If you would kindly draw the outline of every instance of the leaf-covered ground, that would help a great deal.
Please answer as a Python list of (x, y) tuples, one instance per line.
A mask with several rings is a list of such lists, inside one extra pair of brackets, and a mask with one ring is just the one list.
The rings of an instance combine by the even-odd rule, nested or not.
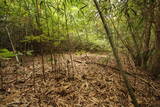
[[(115, 66), (115, 62), (112, 57), (107, 55), (97, 54), (86, 54), (72, 54), (73, 58), (71, 63), (70, 57), (68, 54), (62, 55), (56, 55), (56, 59), (54, 63), (53, 72), (52, 69), (50, 60), (49, 55), (45, 55), (45, 82), (43, 78), (41, 59), (40, 56), (35, 57), (34, 60), (35, 69), (33, 69), (33, 57), (25, 57), (22, 66), (16, 66), (16, 62), (12, 60), (7, 62), (6, 63), (6, 67), (2, 69), (3, 75), (4, 89), (0, 91), (0, 107), (133, 107), (131, 100), (125, 87), (123, 83), (123, 79), (121, 78), (120, 74)], [(130, 61), (126, 58), (121, 58), (124, 65), (125, 71), (130, 73), (132, 75), (127, 75), (135, 91), (135, 94), (139, 103), (143, 107), (160, 107), (160, 81), (155, 81), (151, 80), (146, 72), (141, 72), (134, 67)]]

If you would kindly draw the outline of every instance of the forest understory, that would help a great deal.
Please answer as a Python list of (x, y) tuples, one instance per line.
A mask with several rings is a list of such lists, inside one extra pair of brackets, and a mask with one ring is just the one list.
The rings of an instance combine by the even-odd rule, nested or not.
[(160, 107), (160, 0), (0, 0), (0, 107)]
[[(3, 79), (3, 86), (4, 88), (0, 90), (0, 107), (132, 107), (133, 105), (127, 90), (124, 85), (124, 83), (118, 68), (116, 67), (116, 63), (114, 59), (108, 55), (104, 54), (88, 53), (81, 53), (83, 54), (76, 53), (68, 54), (54, 54), (55, 58), (52, 64), (50, 60), (50, 55), (44, 55), (44, 70), (42, 66), (41, 56), (30, 57), (32, 56), (23, 57), (23, 62), (21, 66), (17, 65), (15, 59), (12, 59), (5, 62), (5, 66), (2, 70), (4, 76)], [(132, 61), (124, 56), (121, 55), (121, 62), (123, 62), (125, 72), (128, 77), (131, 84), (140, 107), (160, 107), (160, 80), (153, 80), (148, 72), (137, 70)]]

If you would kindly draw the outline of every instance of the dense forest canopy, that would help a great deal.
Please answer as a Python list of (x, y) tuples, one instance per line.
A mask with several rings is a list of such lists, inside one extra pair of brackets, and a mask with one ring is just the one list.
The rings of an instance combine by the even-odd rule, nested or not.
[(118, 69), (122, 72), (122, 76), (124, 80), (130, 96), (135, 106), (139, 106), (138, 105), (136, 98), (126, 75), (125, 74), (122, 62), (121, 61), (121, 56), (125, 56), (129, 57), (134, 64), (136, 68), (141, 70), (144, 72), (150, 73), (152, 78), (156, 79), (160, 77), (160, 0), (0, 0), (0, 61), (2, 62), (9, 58), (15, 57), (18, 63), (22, 63), (20, 58), (27, 55), (31, 56), (40, 55), (42, 56), (42, 70), (44, 75), (44, 54), (51, 54), (51, 63), (53, 68), (53, 61), (56, 53), (69, 53), (72, 65), (73, 58), (72, 53), (79, 51), (80, 52), (96, 52), (94, 53), (103, 52), (109, 55), (114, 56)]

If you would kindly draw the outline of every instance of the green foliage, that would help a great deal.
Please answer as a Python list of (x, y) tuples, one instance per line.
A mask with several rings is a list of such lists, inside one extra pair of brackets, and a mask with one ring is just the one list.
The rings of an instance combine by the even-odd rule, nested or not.
[[(4, 10), (0, 12), (0, 20), (11, 25), (10, 29), (13, 33), (14, 38), (19, 35), (21, 42), (31, 43), (34, 42), (38, 43), (42, 42), (48, 44), (52, 44), (56, 48), (64, 47), (66, 50), (70, 48), (68, 44), (68, 36), (69, 34), (72, 44), (72, 46), (79, 50), (98, 51), (104, 51), (111, 50), (108, 43), (104, 37), (104, 30), (101, 22), (94, 6), (92, 0), (55, 0), (57, 1), (49, 0), (38, 0), (37, 3), (33, 0), (16, 0), (12, 1), (7, 1), (6, 3), (2, 1), (0, 3), (0, 9)], [(117, 34), (116, 33), (109, 18), (111, 18), (115, 24), (116, 27), (120, 32), (122, 36), (117, 39), (121, 38), (123, 41), (127, 41), (127, 45), (129, 44), (134, 50), (134, 46), (132, 42), (131, 33), (129, 30), (129, 25), (133, 30), (136, 35), (136, 39), (139, 45), (143, 42), (139, 41), (142, 39), (141, 35), (143, 32), (143, 24), (145, 17), (140, 14), (144, 12), (142, 10), (146, 8), (148, 1), (146, 3), (142, 1), (120, 1), (115, 0), (111, 1), (99, 1), (101, 8), (105, 14), (109, 25), (110, 26), (114, 36), (113, 38), (115, 39)], [(127, 24), (127, 17), (131, 20), (130, 24)], [(119, 46), (123, 43), (117, 41), (117, 46)], [(42, 32), (41, 33), (37, 33), (36, 29)], [(18, 33), (22, 30), (23, 32)], [(17, 31), (14, 29), (16, 27)]]
[[(55, 47), (53, 48), (58, 48), (63, 47), (65, 51), (66, 50), (70, 49), (72, 47), (68, 47), (69, 39), (68, 41), (68, 36), (70, 36), (70, 39), (74, 39), (75, 40), (71, 40), (73, 44), (72, 45), (77, 47), (77, 49), (81, 49), (90, 51), (91, 50), (95, 51), (100, 50), (105, 50), (107, 44), (103, 45), (101, 44), (105, 42), (104, 41), (101, 34), (93, 37), (91, 37), (97, 33), (97, 32), (101, 32), (103, 27), (98, 19), (95, 26), (95, 20), (97, 20), (97, 17), (95, 17), (94, 7), (90, 0), (89, 1), (81, 0), (66, 0), (59, 0), (55, 1), (49, 0), (35, 2), (34, 0), (30, 0), (20, 1), (15, 0), (16, 1), (8, 1), (7, 0), (6, 5), (2, 0), (0, 6), (4, 11), (0, 12), (0, 16), (5, 17), (4, 23), (10, 23), (9, 25), (10, 30), (13, 31), (12, 37), (17, 39), (14, 41), (22, 41), (19, 43), (17, 43), (17, 46), (21, 45), (20, 43), (24, 44), (27, 43), (27, 44), (38, 43), (42, 42), (47, 44), (51, 44)], [(89, 40), (87, 42), (86, 38), (86, 34), (87, 35)], [(18, 39), (17, 36), (21, 36)], [(19, 31), (23, 31), (24, 32), (19, 32)], [(41, 31), (40, 33), (37, 31)], [(82, 40), (80, 43), (80, 39)], [(98, 28), (98, 30), (95, 29)], [(6, 9), (6, 14), (5, 12)]]
[(33, 50), (28, 50), (30, 51), (26, 51), (26, 55), (31, 56), (32, 56)]
[(8, 59), (14, 57), (16, 55), (11, 51), (10, 51), (7, 49), (0, 49), (0, 59)]
[(43, 35), (35, 36), (36, 35), (25, 36), (25, 39), (20, 42), (31, 42), (35, 41), (40, 43), (41, 42), (46, 42), (50, 40), (51, 39), (47, 36), (42, 34)]

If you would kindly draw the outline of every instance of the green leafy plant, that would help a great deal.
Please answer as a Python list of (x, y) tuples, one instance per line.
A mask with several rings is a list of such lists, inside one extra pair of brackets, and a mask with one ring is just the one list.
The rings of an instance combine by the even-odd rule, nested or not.
[(8, 59), (14, 57), (16, 55), (11, 51), (10, 51), (7, 49), (0, 49), (0, 59)]

